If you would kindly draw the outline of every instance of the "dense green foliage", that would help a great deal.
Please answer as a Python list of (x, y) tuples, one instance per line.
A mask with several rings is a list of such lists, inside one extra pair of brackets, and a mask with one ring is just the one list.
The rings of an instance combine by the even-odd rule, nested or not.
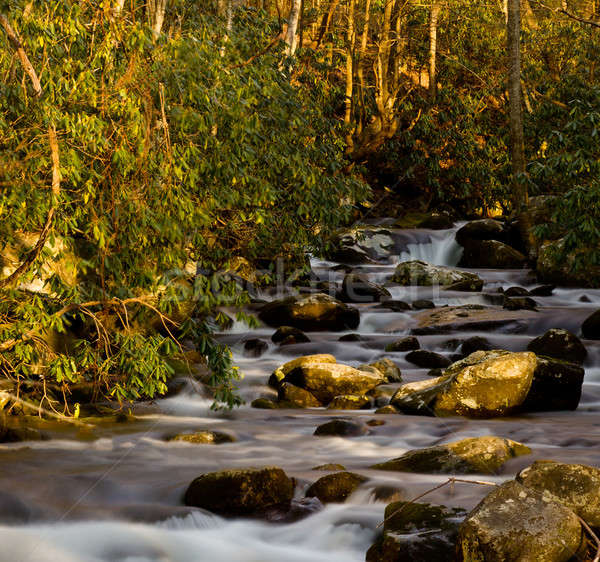
[[(194, 3), (179, 2), (169, 16), (169, 32), (154, 42), (145, 21), (134, 20), (135, 10), (112, 19), (108, 2), (35, 1), (25, 12), (25, 2), (12, 3), (8, 15), (42, 81), (43, 96), (36, 98), (6, 39), (0, 33), (0, 181), (3, 255), (25, 254), (31, 245), (21, 242), (30, 233), (39, 232), (51, 207), (56, 206), (51, 236), (41, 258), (19, 281), (18, 289), (3, 289), (0, 301), (0, 341), (7, 347), (0, 360), (2, 372), (15, 380), (53, 386), (68, 392), (67, 383), (89, 382), (98, 392), (123, 400), (163, 393), (172, 370), (169, 362), (192, 344), (206, 357), (213, 374), (210, 383), (219, 402), (235, 403), (230, 351), (212, 342), (209, 318), (221, 304), (241, 304), (245, 297), (220, 275), (238, 255), (262, 264), (280, 257), (290, 260), (319, 245), (318, 232), (326, 232), (346, 219), (356, 199), (365, 195), (365, 185), (341, 173), (344, 149), (335, 136), (336, 125), (324, 114), (307, 88), (294, 83), (279, 69), (282, 56), (279, 47), (250, 64), (244, 63), (274, 32), (268, 23), (243, 10), (237, 11), (236, 33), (224, 38), (222, 23), (199, 13)], [(48, 128), (57, 130), (62, 181), (58, 200), (49, 193), (53, 173)], [(46, 279), (42, 293), (30, 293), (28, 281)]]

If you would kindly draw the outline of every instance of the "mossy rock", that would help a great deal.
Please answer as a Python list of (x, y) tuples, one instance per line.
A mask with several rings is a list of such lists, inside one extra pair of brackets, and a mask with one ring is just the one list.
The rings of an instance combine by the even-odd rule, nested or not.
[(215, 513), (226, 515), (243, 515), (260, 514), (270, 509), (289, 509), (293, 497), (294, 483), (280, 467), (271, 467), (227, 470), (203, 474), (190, 484), (184, 496), (185, 505), (203, 508)]
[(334, 419), (317, 427), (314, 433), (315, 436), (329, 436), (352, 437), (365, 435), (368, 431), (366, 426), (358, 421), (342, 419)]
[(590, 525), (596, 528), (600, 527), (600, 469), (586, 465), (570, 464), (542, 460), (536, 462), (519, 473), (516, 480), (526, 487), (537, 491), (545, 498), (549, 498), (560, 503), (573, 511)]
[(328, 463), (326, 464), (320, 465), (312, 468), (311, 470), (320, 471), (345, 471), (346, 469), (343, 465), (335, 463)]
[(525, 445), (505, 438), (486, 436), (487, 437), (470, 438), (438, 446), (410, 451), (398, 458), (372, 466), (373, 469), (411, 472), (449, 474), (496, 474), (504, 463), (512, 458), (523, 455), (530, 454), (531, 450)]
[(256, 399), (251, 402), (251, 407), (258, 409), (277, 409), (281, 406), (274, 400), (267, 398), (261, 397)]
[(368, 367), (374, 368), (381, 373), (382, 373), (388, 383), (397, 383), (402, 382), (401, 369), (390, 359), (385, 357), (379, 360), (368, 364), (359, 366), (358, 368), (361, 369)]
[(306, 493), (306, 497), (316, 497), (323, 503), (342, 503), (362, 484), (369, 479), (361, 475), (349, 472), (337, 472), (322, 477), (309, 487)]
[(215, 444), (232, 443), (236, 441), (234, 437), (226, 433), (210, 431), (211, 430), (204, 430), (191, 433), (181, 433), (173, 436), (168, 439), (170, 441), (184, 442), (198, 444)]
[(361, 395), (342, 395), (334, 398), (328, 405), (328, 409), (335, 410), (357, 410), (367, 408), (370, 406), (371, 401), (367, 396)]
[(577, 516), (569, 509), (514, 481), (510, 481), (492, 490), (467, 517), (460, 528), (457, 546), (458, 560), (465, 562), (504, 562), (508, 561), (537, 562), (566, 562), (577, 557), (585, 543), (583, 539), (582, 528)]
[(281, 407), (304, 408), (318, 407), (322, 406), (321, 402), (312, 394), (308, 391), (287, 382), (283, 382), (280, 386), (278, 393), (278, 397)]

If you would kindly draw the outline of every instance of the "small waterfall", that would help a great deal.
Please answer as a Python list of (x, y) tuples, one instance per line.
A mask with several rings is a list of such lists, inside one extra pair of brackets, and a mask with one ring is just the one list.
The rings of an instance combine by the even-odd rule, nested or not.
[(403, 262), (417, 260), (423, 261), (433, 265), (446, 266), (456, 266), (462, 255), (462, 247), (456, 242), (455, 237), (456, 229), (441, 231), (433, 231), (429, 233), (425, 239), (421, 238), (412, 243), (408, 243), (405, 251), (401, 252), (399, 258), (399, 262)]

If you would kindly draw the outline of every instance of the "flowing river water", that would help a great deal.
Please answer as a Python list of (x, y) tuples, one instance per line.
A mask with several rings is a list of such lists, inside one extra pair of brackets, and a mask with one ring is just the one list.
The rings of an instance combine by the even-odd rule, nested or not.
[[(157, 401), (138, 412), (136, 422), (99, 426), (93, 439), (76, 435), (74, 431), (55, 432), (50, 440), (0, 445), (0, 559), (17, 562), (96, 562), (105, 561), (150, 562), (244, 561), (249, 562), (361, 562), (376, 533), (391, 492), (407, 500), (448, 479), (444, 476), (370, 470), (372, 464), (400, 456), (408, 450), (475, 436), (494, 435), (513, 439), (530, 446), (534, 454), (510, 460), (496, 477), (485, 477), (500, 483), (540, 458), (600, 466), (600, 343), (584, 341), (588, 351), (582, 400), (577, 411), (530, 414), (513, 418), (475, 420), (374, 414), (373, 410), (335, 412), (323, 409), (287, 410), (260, 410), (248, 406), (254, 398), (275, 393), (265, 383), (275, 367), (297, 356), (331, 352), (339, 362), (357, 366), (388, 356), (400, 366), (404, 382), (427, 378), (427, 373), (404, 360), (405, 353), (384, 353), (384, 345), (412, 331), (417, 311), (397, 312), (370, 304), (357, 304), (362, 316), (357, 332), (362, 341), (337, 341), (344, 333), (308, 333), (312, 342), (279, 347), (269, 341), (274, 329), (263, 327), (251, 330), (238, 322), (218, 339), (232, 346), (237, 363), (244, 374), (239, 390), (248, 404), (227, 414), (209, 411), (211, 402), (193, 383), (177, 395)], [(182, 496), (190, 481), (204, 472), (228, 468), (277, 465), (298, 480), (297, 497), (323, 473), (311, 469), (325, 463), (337, 463), (371, 478), (343, 504), (332, 504), (294, 523), (270, 523), (248, 519), (226, 519), (183, 505)], [(496, 348), (523, 351), (531, 339), (551, 328), (564, 328), (578, 334), (582, 321), (600, 306), (600, 291), (557, 288), (551, 297), (535, 297), (540, 310), (526, 319), (494, 330), (419, 336), (422, 348), (450, 355), (455, 349), (454, 339), (484, 334)], [(380, 284), (390, 279), (396, 262), (418, 258), (439, 265), (455, 265), (461, 256), (452, 231), (413, 230), (394, 233), (402, 246), (388, 264), (354, 268)], [(452, 293), (423, 288), (388, 287), (395, 300), (432, 299), (436, 305), (493, 304), (498, 288), (537, 286), (529, 270), (477, 270), (486, 283), (482, 293)], [(314, 437), (314, 428), (333, 417), (384, 420), (362, 437)], [(457, 484), (431, 493), (426, 501), (470, 509), (489, 491), (485, 487)], [(164, 440), (171, 433), (201, 429), (223, 430), (235, 436), (237, 442), (218, 445), (200, 445)], [(249, 337), (268, 340), (270, 349), (259, 358), (244, 357), (243, 341)], [(313, 259), (313, 269), (321, 279), (342, 281), (343, 272), (334, 270), (335, 264)]]

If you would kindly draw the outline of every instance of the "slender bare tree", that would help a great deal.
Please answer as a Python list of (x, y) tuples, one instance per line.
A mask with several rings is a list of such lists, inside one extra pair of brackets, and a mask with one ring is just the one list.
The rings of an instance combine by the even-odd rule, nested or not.
[(431, 101), (435, 101), (437, 94), (437, 74), (436, 70), (437, 58), (437, 39), (438, 21), (441, 8), (441, 4), (440, 0), (432, 0), (430, 15), (429, 30), (429, 37), (430, 41), (429, 46), (429, 93)]
[(149, 17), (154, 39), (157, 39), (160, 35), (163, 26), (168, 0), (148, 0), (148, 5), (147, 3)]
[(296, 50), (297, 42), (297, 32), (301, 9), (302, 0), (292, 0), (292, 4), (288, 21), (288, 27), (285, 40), (287, 45), (286, 52), (289, 56), (293, 56)]

